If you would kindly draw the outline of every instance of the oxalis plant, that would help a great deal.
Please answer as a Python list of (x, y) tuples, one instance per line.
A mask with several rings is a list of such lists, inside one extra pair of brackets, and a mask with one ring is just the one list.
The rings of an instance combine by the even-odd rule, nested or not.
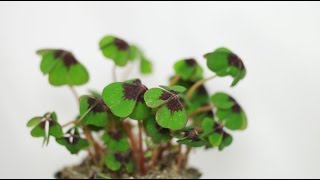
[(149, 88), (138, 79), (118, 81), (116, 74), (116, 68), (138, 63), (142, 74), (152, 74), (152, 64), (139, 47), (114, 36), (104, 36), (98, 45), (104, 57), (113, 61), (114, 65), (112, 72), (114, 82), (105, 86), (101, 93), (92, 91), (86, 95), (79, 97), (74, 87), (86, 84), (90, 78), (87, 70), (70, 51), (59, 49), (43, 49), (36, 52), (42, 58), (40, 68), (43, 74), (48, 76), (49, 82), (52, 86), (69, 86), (79, 104), (79, 113), (75, 119), (61, 126), (56, 112), (48, 112), (43, 115), (32, 118), (26, 125), (31, 128), (31, 135), (36, 138), (42, 138), (44, 146), (48, 144), (50, 139), (54, 139), (59, 144), (63, 146), (72, 154), (77, 154), (81, 151), (87, 151), (92, 166), (112, 172), (124, 172), (128, 174), (138, 174), (143, 176), (163, 159), (166, 154), (174, 154), (171, 159), (180, 170), (186, 167), (189, 154), (194, 148), (217, 149), (221, 151), (230, 146), (233, 140), (231, 131), (245, 130), (247, 126), (247, 119), (244, 111), (237, 101), (229, 94), (222, 92), (211, 94), (204, 85), (209, 81), (218, 77), (232, 77), (231, 87), (235, 86), (246, 76), (246, 70), (242, 60), (237, 55), (227, 48), (219, 48), (204, 55), (208, 68), (213, 76), (204, 77), (202, 68), (195, 59), (190, 58), (182, 59), (176, 62), (173, 67), (175, 73), (170, 79), (170, 84)]

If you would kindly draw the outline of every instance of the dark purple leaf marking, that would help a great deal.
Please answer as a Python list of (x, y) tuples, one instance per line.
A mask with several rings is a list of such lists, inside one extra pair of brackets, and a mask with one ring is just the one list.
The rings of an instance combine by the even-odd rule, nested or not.
[(195, 59), (186, 59), (185, 61), (188, 66), (192, 67), (197, 65), (197, 63)]
[(241, 59), (235, 54), (234, 53), (230, 53), (228, 57), (228, 61), (229, 65), (237, 67), (240, 69), (244, 69), (245, 68), (243, 63)]
[(64, 50), (56, 50), (55, 53), (55, 58), (58, 59), (62, 59), (64, 63), (64, 65), (68, 68), (69, 68), (73, 65), (78, 63), (78, 62), (75, 58), (72, 53)]
[(132, 82), (134, 83), (125, 83), (123, 84), (124, 94), (124, 99), (129, 100), (136, 100), (134, 101), (140, 100), (142, 100), (138, 98), (143, 98), (139, 96), (143, 94), (147, 89), (141, 82), (140, 80), (136, 80)]
[(223, 130), (224, 126), (223, 125), (216, 122), (214, 128), (214, 132), (217, 133), (221, 134), (225, 132)]
[(241, 108), (237, 103), (233, 105), (232, 110), (232, 111), (237, 113), (241, 112)]
[(95, 107), (92, 110), (92, 112), (98, 113), (105, 112), (109, 109), (108, 108), (106, 104), (104, 103), (102, 99), (98, 98), (96, 98), (88, 97), (88, 100), (89, 108), (93, 106)]
[(117, 38), (115, 38), (114, 42), (118, 49), (124, 51), (128, 49), (129, 47), (128, 43), (121, 39)]
[(119, 141), (122, 137), (121, 133), (118, 131), (111, 131), (108, 133), (111, 138), (117, 141)]
[(167, 108), (171, 111), (171, 113), (177, 112), (183, 110), (183, 106), (179, 99), (180, 98), (175, 97), (175, 98), (171, 100), (166, 104)]

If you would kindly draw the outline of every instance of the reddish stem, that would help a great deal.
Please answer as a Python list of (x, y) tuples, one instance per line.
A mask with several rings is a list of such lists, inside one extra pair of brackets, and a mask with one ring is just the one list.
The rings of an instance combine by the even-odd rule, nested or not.
[(124, 120), (121, 123), (121, 124), (127, 135), (129, 139), (131, 147), (133, 154), (133, 156), (135, 160), (136, 166), (139, 167), (139, 149), (137, 145), (138, 145), (136, 140), (133, 134), (132, 129), (132, 125)]
[(143, 143), (143, 136), (142, 138), (143, 129), (142, 124), (139, 120), (138, 124), (139, 132), (139, 156), (140, 158), (139, 163), (140, 173), (141, 175), (145, 175), (146, 173), (145, 163), (144, 160), (145, 160), (144, 156)]

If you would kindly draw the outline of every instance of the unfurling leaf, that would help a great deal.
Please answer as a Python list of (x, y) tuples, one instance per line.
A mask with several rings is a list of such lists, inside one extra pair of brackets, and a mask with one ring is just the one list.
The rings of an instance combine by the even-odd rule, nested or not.
[(222, 77), (227, 76), (231, 76), (233, 77), (233, 81), (231, 86), (235, 86), (239, 81), (245, 77), (246, 73), (246, 69), (244, 65), (242, 60), (235, 54), (228, 49), (224, 48), (219, 48), (213, 52), (206, 54), (205, 57), (207, 60), (207, 65), (209, 69), (217, 74), (217, 75)]
[(58, 123), (56, 114), (54, 112), (52, 113), (47, 113), (42, 117), (36, 117), (31, 119), (28, 123), (28, 127), (34, 128), (31, 131), (31, 135), (34, 137), (38, 138), (39, 137), (43, 137), (44, 139), (43, 144), (48, 144), (49, 142), (50, 136), (57, 138), (61, 137), (63, 134), (62, 128), (59, 123)]
[(88, 82), (89, 78), (89, 75), (86, 69), (74, 56), (71, 52), (65, 50), (57, 49), (43, 49), (36, 52), (42, 57), (41, 66), (41, 70), (45, 75), (48, 74), (49, 78), (49, 83), (54, 86), (59, 86), (66, 85), (73, 86), (82, 85)]

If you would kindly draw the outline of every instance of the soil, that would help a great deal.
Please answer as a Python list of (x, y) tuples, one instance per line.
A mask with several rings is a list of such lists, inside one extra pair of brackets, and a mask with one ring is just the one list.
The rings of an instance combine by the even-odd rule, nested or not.
[(57, 173), (56, 173), (55, 177), (58, 179), (116, 179), (198, 179), (201, 177), (201, 173), (197, 169), (193, 168), (184, 168), (179, 171), (177, 166), (175, 162), (175, 158), (169, 155), (164, 157), (160, 161), (157, 166), (152, 167), (145, 176), (141, 176), (137, 174), (128, 175), (125, 171), (116, 173), (112, 172), (105, 169), (102, 170), (92, 165), (88, 159), (86, 159), (79, 165), (68, 167), (66, 167)]

